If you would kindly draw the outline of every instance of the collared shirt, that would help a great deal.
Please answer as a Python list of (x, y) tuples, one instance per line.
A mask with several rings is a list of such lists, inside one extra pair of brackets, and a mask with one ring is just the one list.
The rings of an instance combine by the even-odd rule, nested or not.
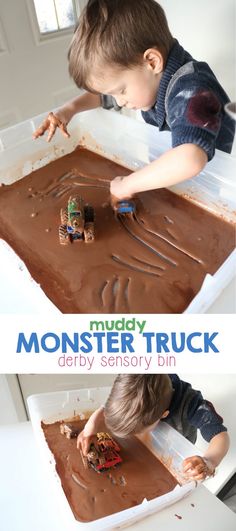
[[(172, 148), (187, 143), (192, 143), (200, 146), (207, 154), (209, 161), (213, 158), (216, 148), (229, 153), (231, 152), (235, 130), (234, 121), (225, 113), (224, 106), (230, 100), (207, 63), (197, 61), (190, 56), (176, 40), (171, 50), (161, 79), (156, 101), (153, 107), (147, 111), (142, 111), (142, 116), (147, 123), (159, 127), (159, 131), (170, 130), (172, 137)], [(173, 84), (173, 76), (176, 76)]]
[(173, 394), (169, 409), (169, 415), (161, 421), (169, 424), (182, 434), (189, 440), (194, 443), (197, 437), (197, 429), (199, 429), (204, 439), (209, 442), (215, 435), (228, 430), (223, 424), (223, 418), (216, 412), (212, 403), (204, 399), (200, 391), (192, 388), (191, 384), (184, 381), (174, 374), (170, 374), (169, 376), (171, 380), (173, 389)]

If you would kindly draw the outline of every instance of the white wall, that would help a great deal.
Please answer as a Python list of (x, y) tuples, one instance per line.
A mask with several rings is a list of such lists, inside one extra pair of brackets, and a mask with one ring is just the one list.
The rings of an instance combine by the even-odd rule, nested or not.
[(30, 374), (8, 375), (0, 374), (0, 425), (5, 425), (25, 421), (27, 420), (26, 409), (27, 411), (27, 397), (33, 394), (78, 389), (90, 387), (98, 387), (111, 386), (116, 376), (117, 375), (111, 375), (93, 374), (89, 375), (85, 374), (76, 374), (72, 375), (68, 374), (59, 375), (51, 374)]
[(67, 58), (67, 53), (73, 30), (71, 30), (62, 36), (49, 38), (40, 42), (38, 38), (34, 14), (32, 8), (33, 0), (0, 0), (0, 71), (1, 75), (0, 92), (0, 129), (55, 107), (77, 94), (77, 90), (68, 73)]
[(235, 0), (180, 0), (160, 0), (160, 3), (164, 9), (168, 20), (170, 29), (174, 37), (178, 39), (180, 43), (195, 59), (208, 62), (210, 66), (229, 95), (231, 99), (236, 99), (235, 74), (236, 53), (235, 40), (235, 28), (236, 6)]
[(26, 415), (21, 394), (16, 375), (6, 375), (0, 374), (0, 425), (10, 424), (26, 420)]

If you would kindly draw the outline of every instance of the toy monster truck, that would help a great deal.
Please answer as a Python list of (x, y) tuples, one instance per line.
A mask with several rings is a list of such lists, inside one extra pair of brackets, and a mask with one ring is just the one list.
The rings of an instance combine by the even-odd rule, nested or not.
[[(122, 462), (122, 459), (119, 454), (120, 448), (111, 436), (107, 433), (103, 432), (98, 432), (97, 437), (96, 448), (93, 442), (90, 447), (89, 451), (86, 457), (81, 454), (81, 457), (85, 468), (90, 467), (99, 473), (114, 467)], [(68, 439), (72, 439), (77, 437), (81, 431), (81, 426), (76, 425), (76, 423), (62, 422), (60, 426), (60, 433)]]
[(90, 449), (87, 455), (87, 460), (90, 467), (94, 468), (95, 471), (99, 473), (109, 469), (117, 465), (122, 462), (122, 460), (119, 454), (120, 449), (117, 443), (112, 439), (108, 433), (97, 433), (97, 449), (94, 444), (91, 444)]
[(89, 206), (88, 204), (84, 204), (84, 200), (80, 196), (70, 196), (68, 201), (68, 205), (66, 209), (61, 209), (60, 218), (61, 216), (61, 224), (59, 227), (59, 240), (61, 245), (66, 245), (74, 241), (80, 241), (84, 240), (86, 243), (94, 240), (94, 211), (93, 207)]
[(134, 201), (130, 200), (125, 200), (117, 201), (113, 200), (112, 202), (112, 206), (116, 214), (126, 215), (130, 215), (132, 216), (135, 212), (135, 205)]

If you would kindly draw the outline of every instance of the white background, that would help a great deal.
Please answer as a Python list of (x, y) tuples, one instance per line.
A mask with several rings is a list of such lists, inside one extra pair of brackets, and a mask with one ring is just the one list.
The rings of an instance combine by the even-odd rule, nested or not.
[[(236, 373), (235, 338), (235, 316), (226, 315), (193, 315), (168, 315), (146, 315), (136, 316), (139, 320), (145, 319), (147, 323), (143, 331), (158, 333), (184, 332), (188, 335), (196, 331), (209, 333), (218, 332), (218, 337), (214, 342), (220, 353), (191, 353), (186, 349), (181, 353), (169, 352), (176, 357), (176, 365), (160, 367), (156, 364), (157, 356), (155, 348), (151, 354), (152, 361), (148, 369), (144, 371), (144, 366), (118, 366), (102, 368), (100, 364), (101, 355), (107, 353), (105, 345), (102, 354), (98, 354), (95, 347), (91, 353), (82, 355), (95, 359), (91, 370), (88, 365), (82, 367), (77, 360), (76, 365), (60, 367), (57, 359), (62, 355), (60, 350), (54, 353), (49, 353), (42, 350), (39, 354), (31, 353), (16, 353), (19, 332), (23, 332), (28, 340), (32, 332), (36, 332), (39, 339), (46, 333), (56, 333), (60, 338), (62, 330), (72, 337), (74, 332), (82, 333), (90, 330), (89, 326), (90, 320), (109, 321), (123, 317), (118, 315), (69, 315), (49, 317), (46, 319), (39, 315), (36, 322), (35, 317), (19, 316), (16, 322), (12, 316), (1, 316), (2, 327), (0, 336), (1, 368), (1, 373), (56, 373), (60, 374), (67, 373), (104, 373), (108, 374), (117, 373), (160, 373), (176, 373), (180, 372), (199, 373), (225, 373), (229, 372)], [(134, 332), (134, 342), (135, 352), (129, 355), (138, 358), (145, 355), (150, 356), (145, 349), (145, 342), (141, 340), (138, 332)], [(203, 344), (201, 339), (195, 339), (193, 345), (198, 346)], [(69, 349), (67, 355), (72, 357), (79, 356)], [(118, 356), (120, 352), (108, 354), (112, 356)], [(126, 315), (126, 319), (131, 320), (134, 316)]]

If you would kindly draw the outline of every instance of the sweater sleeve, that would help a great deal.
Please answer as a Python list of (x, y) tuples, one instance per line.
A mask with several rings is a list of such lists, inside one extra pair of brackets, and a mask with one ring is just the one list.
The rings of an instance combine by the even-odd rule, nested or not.
[(216, 435), (222, 432), (227, 431), (227, 428), (223, 424), (223, 419), (216, 411), (212, 403), (204, 399), (199, 391), (195, 391), (196, 395), (192, 399), (189, 405), (187, 415), (189, 423), (199, 429), (204, 439), (208, 442)]
[(169, 95), (167, 105), (168, 122), (172, 133), (172, 148), (187, 143), (192, 143), (202, 148), (206, 153), (209, 161), (213, 158), (215, 152), (216, 140), (220, 130), (222, 121), (222, 106), (216, 90), (214, 90), (214, 83), (207, 84), (205, 79), (194, 70), (193, 72), (181, 77), (175, 84)]

